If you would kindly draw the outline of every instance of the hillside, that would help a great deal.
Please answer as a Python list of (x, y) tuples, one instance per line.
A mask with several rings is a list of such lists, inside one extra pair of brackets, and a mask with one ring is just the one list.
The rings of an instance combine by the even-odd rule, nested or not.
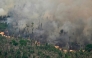
[(38, 42), (34, 40), (19, 38), (8, 38), (0, 36), (0, 58), (92, 58), (92, 52), (86, 52), (88, 51), (83, 52), (82, 50), (74, 52), (70, 52), (64, 53), (65, 52), (58, 50), (60, 49), (56, 49), (53, 45), (47, 44), (41, 44)]
[(39, 44), (33, 40), (24, 39), (18, 38), (19, 39), (12, 38), (8, 39), (10, 38), (7, 38), (0, 36), (0, 58), (58, 58), (59, 57), (60, 58), (62, 55), (62, 53), (57, 49), (53, 46), (46, 44), (43, 45)]
[[(56, 57), (54, 58), (61, 57), (62, 56), (60, 51), (53, 46), (47, 44), (41, 45), (43, 44), (39, 44), (41, 43), (34, 40), (28, 39), (19, 38), (9, 37), (11, 38), (0, 35), (0, 58), (52, 58)], [(0, 31), (2, 31), (6, 30), (7, 26), (7, 24), (5, 23), (0, 23)]]

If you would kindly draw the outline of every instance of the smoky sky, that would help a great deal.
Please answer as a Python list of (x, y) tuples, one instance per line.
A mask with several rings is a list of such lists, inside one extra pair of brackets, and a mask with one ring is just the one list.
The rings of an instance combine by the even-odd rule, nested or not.
[[(22, 30), (22, 29), (26, 27), (26, 23), (27, 24), (29, 25), (29, 29), (30, 31), (28, 32), (32, 32), (31, 30), (32, 26), (31, 28), (32, 23), (34, 23), (34, 32), (38, 34), (47, 34), (47, 41), (50, 43), (54, 43), (59, 42), (55, 40), (59, 39), (57, 38), (61, 39), (61, 42), (65, 40), (67, 42), (69, 38), (67, 37), (70, 37), (70, 39), (72, 42), (77, 40), (79, 44), (80, 43), (82, 44), (86, 41), (88, 41), (90, 44), (92, 41), (92, 35), (91, 37), (92, 31), (92, 25), (91, 27), (92, 23), (92, 0), (0, 0), (0, 15), (9, 15), (10, 17), (11, 18), (7, 18), (7, 23), (14, 24), (16, 22), (18, 23), (17, 28)], [(68, 34), (66, 35), (60, 35), (60, 30), (62, 30), (62, 29)], [(37, 29), (42, 23), (42, 29), (44, 30), (39, 30)]]

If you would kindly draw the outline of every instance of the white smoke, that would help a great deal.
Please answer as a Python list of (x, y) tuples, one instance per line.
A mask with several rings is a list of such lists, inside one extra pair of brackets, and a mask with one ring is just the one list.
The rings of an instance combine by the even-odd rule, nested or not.
[(0, 16), (6, 15), (6, 13), (3, 8), (0, 8)]

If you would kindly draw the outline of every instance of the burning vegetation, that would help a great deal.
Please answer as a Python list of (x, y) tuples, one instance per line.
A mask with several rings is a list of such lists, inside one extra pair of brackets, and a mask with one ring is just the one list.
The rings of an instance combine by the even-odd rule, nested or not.
[(18, 37), (34, 39), (37, 41), (41, 42), (42, 43), (47, 43), (55, 45), (57, 45), (64, 48), (65, 49), (73, 49), (77, 50), (81, 48), (84, 48), (84, 46), (91, 43), (92, 41), (92, 29), (91, 31), (92, 27), (92, 17), (91, 19), (92, 14), (91, 11), (92, 7), (89, 6), (92, 4), (92, 3), (89, 2), (92, 2), (91, 0), (87, 1), (81, 0), (82, 1), (78, 0), (77, 1), (73, 0), (68, 0), (70, 1), (64, 0), (48, 0), (44, 1), (40, 0), (39, 1), (33, 0), (35, 1), (31, 0), (23, 0), (19, 2), (21, 3), (17, 3), (20, 1), (16, 0), (17, 1), (8, 2), (10, 3), (15, 2), (12, 6), (7, 13), (7, 14), (11, 17), (7, 18), (8, 29), (7, 27), (8, 32), (5, 32), (10, 36), (14, 37), (18, 38)]
[[(45, 47), (48, 51), (51, 47), (52, 48), (51, 50), (55, 49), (61, 51), (66, 52), (64, 53), (72, 52), (77, 53), (74, 51), (78, 51), (82, 49), (81, 53), (82, 52), (84, 52), (86, 50), (91, 51), (91, 49), (87, 49), (92, 45), (89, 45), (88, 44), (92, 44), (92, 11), (91, 11), (92, 9), (91, 4), (92, 6), (91, 0), (88, 1), (88, 0), (69, 0), (70, 1), (64, 0), (44, 0), (46, 1), (40, 0), (15, 0), (8, 0), (10, 1), (3, 0), (5, 1), (1, 0), (0, 5), (0, 35), (6, 38), (14, 39), (13, 43), (10, 45), (16, 45), (12, 47), (14, 47), (17, 46), (16, 49), (15, 50), (19, 48), (19, 47), (20, 46), (25, 46), (25, 45), (23, 42), (25, 42), (25, 40), (21, 40), (24, 41), (22, 42), (18, 40), (20, 37), (20, 39), (33, 40), (34, 44), (32, 46), (42, 49), (45, 49)], [(22, 47), (21, 50), (25, 48), (26, 50), (26, 47)], [(65, 57), (67, 58), (67, 57), (67, 55), (66, 55), (62, 56)], [(54, 47), (49, 46), (49, 45), (53, 45)], [(61, 56), (61, 52), (57, 52), (60, 54)], [(20, 43), (20, 45), (18, 46), (18, 43)], [(87, 44), (87, 48), (85, 48), (85, 47)], [(75, 54), (73, 55), (77, 55), (79, 54)], [(49, 49), (47, 48), (48, 46), (49, 48)], [(68, 58), (72, 58), (70, 57), (68, 57)], [(22, 45), (23, 43), (24, 45)], [(31, 45), (30, 43), (29, 45)], [(32, 50), (31, 52), (33, 52)], [(60, 58), (59, 56), (58, 58)]]

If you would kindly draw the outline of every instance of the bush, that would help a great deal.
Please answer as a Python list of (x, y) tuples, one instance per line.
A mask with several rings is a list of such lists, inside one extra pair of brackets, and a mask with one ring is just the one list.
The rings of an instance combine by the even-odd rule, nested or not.
[(34, 50), (30, 50), (30, 53), (33, 54), (34, 52)]
[(92, 44), (89, 44), (85, 46), (85, 51), (89, 51), (88, 52), (92, 51)]
[(0, 31), (3, 31), (7, 28), (7, 24), (5, 23), (0, 23)]
[(27, 45), (27, 41), (25, 40), (21, 40), (18, 42), (22, 45), (20, 46), (26, 46)]
[(16, 58), (21, 58), (21, 54), (20, 50), (17, 50), (16, 53)]
[(22, 58), (28, 58), (27, 53), (28, 52), (23, 52), (23, 54)]
[(12, 44), (16, 46), (19, 44), (14, 40), (12, 40)]

